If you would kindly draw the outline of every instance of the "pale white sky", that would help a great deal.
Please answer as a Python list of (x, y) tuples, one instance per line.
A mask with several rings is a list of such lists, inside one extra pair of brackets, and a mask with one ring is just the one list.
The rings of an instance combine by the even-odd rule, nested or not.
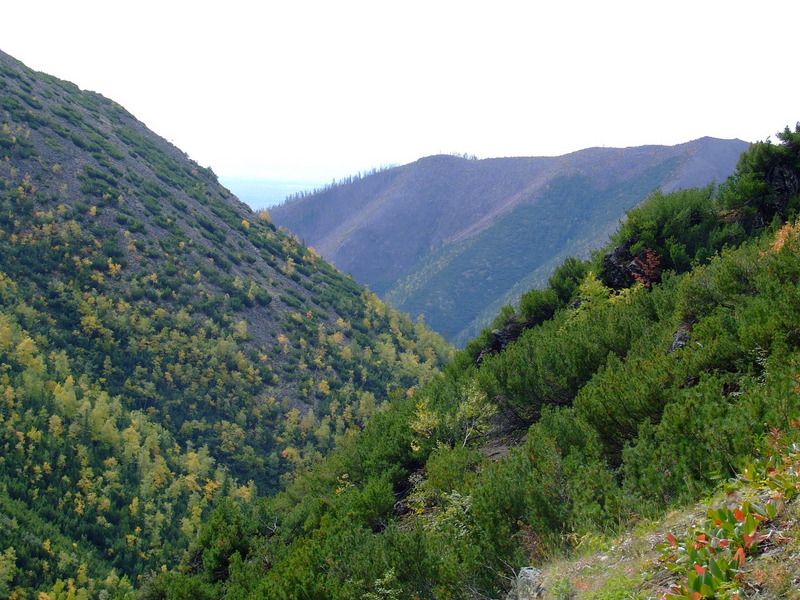
[(403, 164), (437, 152), (471, 153), (480, 157), (557, 155), (587, 147), (682, 143), (705, 135), (759, 141), (800, 120), (800, 80), (797, 76), (797, 29), (800, 19), (798, 0), (677, 0), (665, 1), (627, 0), (404, 0), (400, 2), (349, 0), (232, 0), (216, 1), (6, 0), (0, 11), (0, 48), (28, 65), (112, 98), (204, 166), (211, 166), (217, 174), (325, 181), (386, 164)]

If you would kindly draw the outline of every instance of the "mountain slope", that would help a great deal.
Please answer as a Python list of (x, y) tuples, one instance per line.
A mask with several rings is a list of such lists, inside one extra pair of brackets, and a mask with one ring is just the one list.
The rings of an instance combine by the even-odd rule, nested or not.
[[(196, 597), (475, 600), (483, 598), (529, 599), (540, 596), (511, 587), (542, 569), (547, 598), (650, 598), (669, 586), (675, 599), (797, 597), (797, 501), (800, 481), (800, 124), (777, 135), (781, 143), (757, 142), (742, 157), (735, 173), (719, 187), (654, 194), (632, 211), (607, 246), (590, 260), (568, 260), (558, 267), (545, 289), (527, 291), (519, 306), (500, 315), (517, 334), (502, 347), (484, 346), (488, 332), (459, 352), (440, 377), (376, 416), (360, 433), (278, 495), (263, 501), (257, 510), (220, 510), (194, 542), (181, 568), (160, 574), (146, 589), (148, 599)], [(634, 523), (640, 526), (590, 564), (543, 568), (552, 560), (602, 547)], [(230, 570), (219, 578), (217, 548), (233, 527), (250, 532), (235, 550), (227, 546)], [(647, 552), (660, 542), (660, 561), (613, 566), (619, 554)], [(706, 519), (685, 517), (679, 529), (670, 513), (707, 498)], [(653, 523), (666, 518), (669, 529), (654, 530)]]
[(425, 315), (428, 324), (462, 345), (486, 325), (502, 304), (517, 300), (521, 291), (544, 283), (554, 267), (568, 255), (584, 255), (603, 244), (626, 210), (640, 203), (654, 188), (668, 191), (722, 181), (731, 173), (747, 142), (705, 138), (673, 147), (655, 146), (622, 149), (593, 148), (558, 157), (470, 160), (453, 156), (434, 156), (374, 174), (284, 203), (271, 211), (276, 223), (289, 229), (342, 269), (405, 312)]
[(291, 237), (276, 230), (265, 214), (255, 214), (220, 185), (212, 171), (197, 165), (111, 100), (33, 70), (0, 52), (0, 449), (0, 510), (2, 514), (0, 588), (47, 592), (76, 585), (82, 590), (117, 592), (147, 571), (175, 561), (214, 505), (229, 497), (248, 504), (260, 493), (272, 492), (362, 426), (380, 407), (433, 377), (452, 351), (438, 336), (392, 310)]

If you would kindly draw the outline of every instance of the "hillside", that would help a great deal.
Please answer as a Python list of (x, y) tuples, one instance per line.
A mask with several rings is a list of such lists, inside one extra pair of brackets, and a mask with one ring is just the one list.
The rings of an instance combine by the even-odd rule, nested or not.
[(524, 293), (518, 306), (503, 311), (489, 329), (467, 345), (436, 379), (374, 417), (362, 431), (282, 492), (252, 508), (230, 504), (215, 511), (178, 568), (161, 573), (144, 588), (144, 598), (272, 598), (530, 600), (542, 584), (546, 598), (725, 600), (797, 598), (798, 506), (800, 487), (800, 124), (778, 134), (778, 143), (759, 142), (742, 155), (734, 174), (720, 186), (654, 194), (631, 211), (610, 242), (589, 260), (566, 259), (542, 288)]
[(452, 351), (438, 336), (394, 311), (293, 238), (275, 229), (266, 213), (255, 214), (218, 183), (216, 175), (149, 130), (117, 103), (51, 76), (34, 72), (0, 51), (0, 461), (0, 595), (62, 597), (57, 590), (70, 590), (81, 598), (123, 593), (145, 573), (176, 561), (214, 506), (228, 498), (247, 505), (261, 494), (274, 492), (361, 427), (383, 406), (433, 378)]
[(622, 149), (593, 148), (558, 157), (512, 158), (474, 160), (453, 156), (432, 156), (404, 166), (387, 169), (289, 201), (271, 210), (275, 223), (289, 229), (333, 263), (399, 309), (415, 316), (423, 313), (428, 324), (461, 346), (483, 329), (503, 305), (515, 302), (526, 289), (543, 286), (555, 267), (568, 256), (585, 256), (605, 243), (623, 215), (655, 189), (667, 191), (721, 182), (730, 174), (747, 142), (705, 138), (676, 146), (648, 146)]

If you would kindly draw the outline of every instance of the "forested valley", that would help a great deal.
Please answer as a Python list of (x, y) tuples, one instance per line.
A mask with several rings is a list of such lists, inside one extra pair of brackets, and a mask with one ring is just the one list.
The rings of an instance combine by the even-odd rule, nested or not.
[[(737, 171), (723, 186), (654, 195), (633, 211), (609, 244), (588, 260), (568, 259), (558, 268), (545, 289), (527, 292), (518, 307), (506, 307), (495, 323), (446, 366), (441, 376), (373, 417), (364, 429), (307, 472), (297, 473), (286, 490), (252, 508), (231, 504), (216, 513), (178, 569), (160, 575), (147, 589), (147, 598), (177, 598), (188, 591), (200, 597), (349, 598), (492, 598), (505, 594), (519, 569), (574, 552), (578, 540), (610, 534), (704, 497), (737, 474), (752, 482), (780, 472), (783, 484), (773, 486), (773, 508), (748, 509), (764, 520), (799, 490), (796, 442), (800, 439), (800, 225), (794, 222), (800, 201), (800, 129), (785, 129), (777, 143), (759, 142), (742, 156)], [(726, 563), (716, 588), (695, 576), (686, 597), (742, 597), (741, 577)], [(643, 587), (638, 573), (606, 598), (653, 597), (659, 590)], [(785, 571), (772, 582), (782, 598), (796, 584), (797, 571)], [(746, 552), (756, 555), (751, 529), (737, 559), (744, 566)], [(244, 540), (221, 557), (221, 540)]]
[[(754, 489), (750, 498), (732, 507), (708, 509), (708, 530), (677, 531), (659, 539), (663, 559), (589, 593), (586, 581), (564, 580), (544, 591), (551, 598), (651, 598), (727, 598), (796, 596), (800, 539), (794, 520), (800, 476), (800, 126), (745, 151), (734, 175), (720, 185), (650, 196), (590, 260), (565, 259), (544, 288), (526, 292), (517, 306), (504, 307), (493, 325), (456, 354), (437, 335), (392, 310), (271, 223), (267, 214), (254, 215), (216, 183), (214, 175), (150, 132), (116, 104), (0, 56), (0, 446), (0, 596), (22, 599), (113, 598), (481, 599), (506, 597), (524, 567), (544, 567), (725, 490)], [(764, 554), (779, 557), (757, 571), (747, 569)], [(779, 534), (766, 529), (783, 518)]]

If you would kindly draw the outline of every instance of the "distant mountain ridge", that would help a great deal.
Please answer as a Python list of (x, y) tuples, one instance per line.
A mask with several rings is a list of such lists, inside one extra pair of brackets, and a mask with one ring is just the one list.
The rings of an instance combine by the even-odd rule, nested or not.
[(556, 157), (504, 158), (474, 160), (448, 155), (429, 156), (410, 164), (386, 170), (273, 207), (273, 218), (354, 278), (412, 316), (424, 314), (429, 325), (460, 345), (475, 336), (503, 304), (515, 301), (523, 290), (544, 283), (555, 265), (568, 255), (584, 255), (603, 244), (625, 213), (657, 188), (665, 192), (723, 181), (733, 171), (740, 155), (750, 146), (747, 142), (706, 137), (679, 145), (620, 148), (591, 148)]

